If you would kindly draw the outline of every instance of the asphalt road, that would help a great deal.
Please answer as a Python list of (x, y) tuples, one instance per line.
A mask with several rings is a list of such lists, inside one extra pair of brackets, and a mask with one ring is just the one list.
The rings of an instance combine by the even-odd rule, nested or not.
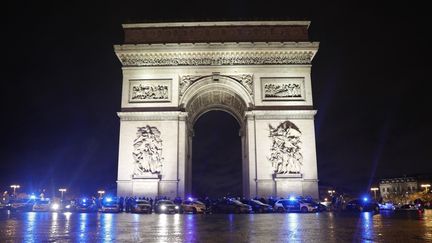
[(178, 214), (174, 215), (145, 215), (121, 213), (117, 214), (88, 213), (58, 213), (44, 212), (10, 213), (6, 211), (0, 212), (0, 242), (167, 242), (339, 242), (432, 242), (432, 210), (427, 210), (423, 213), (415, 212), (382, 213), (378, 214), (366, 213), (333, 213), (329, 212), (306, 214), (293, 213), (285, 214), (263, 214), (235, 215), (225, 214), (203, 215)]

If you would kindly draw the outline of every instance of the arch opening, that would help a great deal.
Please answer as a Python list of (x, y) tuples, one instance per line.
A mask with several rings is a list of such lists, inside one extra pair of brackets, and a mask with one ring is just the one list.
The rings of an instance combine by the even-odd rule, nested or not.
[(216, 109), (207, 111), (199, 116), (194, 124), (194, 131), (192, 157), (192, 195), (203, 197), (208, 196), (213, 198), (225, 196), (229, 195), (234, 196), (242, 196), (242, 143), (239, 134), (240, 124), (234, 116), (228, 112), (220, 109)]

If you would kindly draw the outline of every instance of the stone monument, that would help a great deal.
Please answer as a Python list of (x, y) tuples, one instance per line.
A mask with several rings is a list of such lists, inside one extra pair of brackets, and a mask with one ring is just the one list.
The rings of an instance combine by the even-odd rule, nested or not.
[(125, 39), (123, 44), (113, 46), (122, 65), (123, 83), (120, 117), (120, 131), (117, 194), (124, 196), (156, 196), (183, 197), (191, 193), (192, 171), (192, 144), (194, 124), (201, 115), (211, 110), (220, 110), (230, 113), (239, 123), (241, 128), (242, 154), (243, 196), (249, 197), (260, 196), (286, 197), (290, 195), (300, 195), (318, 198), (318, 182), (314, 124), (315, 111), (313, 107), (311, 81), (311, 62), (318, 49), (318, 43), (309, 41), (308, 36), (309, 21), (250, 21), (246, 22), (140, 23), (123, 25)]

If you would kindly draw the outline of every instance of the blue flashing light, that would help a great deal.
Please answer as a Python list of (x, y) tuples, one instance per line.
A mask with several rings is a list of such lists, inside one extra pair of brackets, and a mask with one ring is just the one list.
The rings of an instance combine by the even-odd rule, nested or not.
[(35, 200), (36, 198), (36, 196), (32, 194), (30, 197), (31, 200)]
[(291, 201), (295, 201), (297, 199), (293, 196), (290, 196), (289, 199)]
[(367, 199), (369, 198), (365, 197), (363, 199), (364, 202), (367, 202), (369, 200)]
[(192, 197), (188, 197), (189, 202), (190, 201), (193, 201)]
[(106, 200), (107, 202), (111, 202), (112, 200), (112, 198), (111, 197), (107, 197)]
[(86, 203), (87, 200), (84, 198), (82, 200), (83, 203)]

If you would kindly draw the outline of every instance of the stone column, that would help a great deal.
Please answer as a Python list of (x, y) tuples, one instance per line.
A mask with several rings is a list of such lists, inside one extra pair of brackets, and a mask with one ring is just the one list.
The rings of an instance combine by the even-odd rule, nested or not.
[(245, 127), (246, 131), (245, 138), (245, 143), (247, 144), (244, 148), (247, 155), (243, 160), (243, 187), (244, 189), (243, 194), (247, 197), (252, 198), (257, 195), (257, 186), (256, 181), (257, 177), (256, 168), (256, 149), (255, 118), (252, 112), (246, 112), (245, 117)]
[(183, 198), (185, 197), (186, 183), (187, 178), (186, 176), (187, 156), (188, 152), (187, 127), (186, 123), (187, 113), (183, 112), (179, 114), (178, 129), (178, 166), (177, 171), (178, 179), (177, 196), (179, 196)]

